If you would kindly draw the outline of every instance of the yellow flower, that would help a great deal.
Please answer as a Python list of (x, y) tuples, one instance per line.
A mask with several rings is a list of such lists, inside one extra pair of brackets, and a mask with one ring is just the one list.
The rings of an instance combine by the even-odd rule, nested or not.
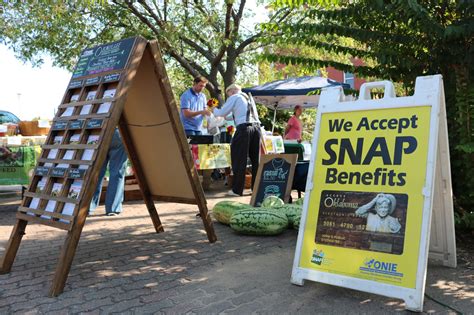
[(213, 98), (212, 98), (208, 100), (207, 105), (207, 106), (211, 108), (216, 107), (217, 107), (219, 103), (217, 99)]

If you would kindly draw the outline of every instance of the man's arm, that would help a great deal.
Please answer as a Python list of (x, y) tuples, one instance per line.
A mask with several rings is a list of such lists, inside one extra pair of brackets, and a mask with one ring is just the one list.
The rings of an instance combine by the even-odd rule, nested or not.
[(192, 118), (200, 115), (204, 115), (209, 116), (210, 114), (210, 113), (207, 109), (200, 111), (192, 111), (188, 109), (182, 109), (183, 115), (187, 118)]
[(225, 103), (222, 108), (218, 109), (219, 108), (214, 109), (213, 114), (217, 117), (224, 117), (228, 115), (232, 110), (235, 103), (236, 98), (234, 97), (230, 97)]

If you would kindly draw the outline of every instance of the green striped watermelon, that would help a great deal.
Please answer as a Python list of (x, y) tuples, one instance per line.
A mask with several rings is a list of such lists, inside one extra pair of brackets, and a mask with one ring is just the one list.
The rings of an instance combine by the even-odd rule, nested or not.
[(301, 217), (302, 215), (301, 214), (299, 215), (294, 218), (293, 227), (295, 230), (299, 230), (299, 226), (301, 222)]
[(294, 202), (294, 204), (299, 205), (303, 205), (304, 202), (304, 198), (300, 198)]
[(234, 212), (238, 210), (242, 210), (253, 209), (250, 205), (234, 201), (221, 201), (217, 203), (216, 203), (212, 211), (213, 215), (217, 221), (224, 224), (229, 225), (229, 222), (230, 218)]
[(230, 227), (235, 231), (242, 234), (251, 235), (276, 235), (281, 233), (288, 228), (288, 220), (285, 214), (273, 210), (269, 210), (258, 208), (251, 210), (240, 210), (235, 212), (230, 219)]
[(284, 201), (278, 197), (276, 196), (266, 196), (262, 202), (261, 207), (270, 208), (283, 206), (284, 205)]
[(301, 205), (291, 204), (286, 204), (282, 206), (277, 208), (277, 210), (281, 211), (283, 213), (287, 216), (289, 223), (290, 226), (293, 226), (296, 217), (299, 216), (301, 217), (302, 211), (302, 207)]

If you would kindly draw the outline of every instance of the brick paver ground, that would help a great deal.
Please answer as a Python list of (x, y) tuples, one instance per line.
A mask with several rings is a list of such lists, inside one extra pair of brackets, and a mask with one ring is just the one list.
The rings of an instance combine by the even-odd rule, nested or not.
[[(139, 202), (124, 205), (124, 214), (117, 217), (95, 215), (87, 219), (63, 295), (49, 299), (47, 295), (65, 232), (44, 226), (33, 224), (28, 226), (11, 273), (0, 276), (0, 314), (16, 313), (25, 314), (46, 313), (50, 314), (81, 313), (101, 314), (106, 313), (157, 313), (178, 314), (190, 312), (200, 314), (226, 313), (235, 314), (266, 313), (296, 313), (303, 314), (326, 313), (393, 313), (403, 310), (403, 301), (307, 281), (302, 288), (291, 284), (290, 277), (297, 234), (293, 229), (275, 237), (253, 237), (236, 235), (229, 227), (214, 223), (218, 241), (214, 244), (208, 243), (201, 221), (196, 215), (196, 206), (167, 203), (156, 203), (166, 233), (156, 234), (144, 205)], [(467, 314), (474, 313), (474, 290), (473, 269), (469, 269), (469, 262), (463, 261), (456, 270), (433, 266), (429, 267), (426, 291), (430, 296)], [(16, 206), (0, 206), (0, 255), (2, 255), (13, 225)], [(424, 308), (425, 312), (455, 313), (446, 307), (426, 297)], [(214, 193), (207, 196), (209, 208), (223, 198), (222, 193)], [(236, 199), (247, 203), (251, 197), (247, 196)]]

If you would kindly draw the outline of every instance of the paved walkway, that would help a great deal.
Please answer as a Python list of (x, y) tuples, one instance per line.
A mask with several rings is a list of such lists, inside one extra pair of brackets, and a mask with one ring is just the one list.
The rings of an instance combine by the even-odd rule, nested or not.
[[(125, 205), (123, 215), (116, 217), (96, 215), (87, 219), (64, 293), (57, 298), (48, 298), (47, 295), (65, 232), (44, 226), (33, 224), (28, 226), (11, 273), (0, 276), (0, 314), (73, 313), (155, 313), (178, 314), (191, 312), (201, 314), (224, 313), (246, 314), (255, 313), (293, 313), (304, 314), (327, 313), (395, 313), (403, 310), (403, 301), (307, 281), (303, 287), (292, 285), (289, 281), (297, 235), (297, 231), (289, 230), (277, 237), (253, 237), (236, 235), (229, 227), (214, 223), (219, 242), (209, 245), (200, 219), (195, 217), (196, 206), (158, 202), (157, 207), (165, 229), (165, 233), (156, 234), (144, 205), (139, 202)], [(460, 261), (460, 267), (456, 270), (433, 266), (429, 266), (426, 290), (428, 295), (467, 314), (474, 313), (474, 279), (472, 265), (467, 258)], [(2, 255), (13, 225), (17, 205), (0, 206), (0, 255)], [(446, 307), (426, 297), (424, 308), (425, 312), (455, 313)], [(209, 208), (223, 198), (220, 192), (208, 196)], [(247, 203), (251, 197), (247, 196), (238, 199)]]

